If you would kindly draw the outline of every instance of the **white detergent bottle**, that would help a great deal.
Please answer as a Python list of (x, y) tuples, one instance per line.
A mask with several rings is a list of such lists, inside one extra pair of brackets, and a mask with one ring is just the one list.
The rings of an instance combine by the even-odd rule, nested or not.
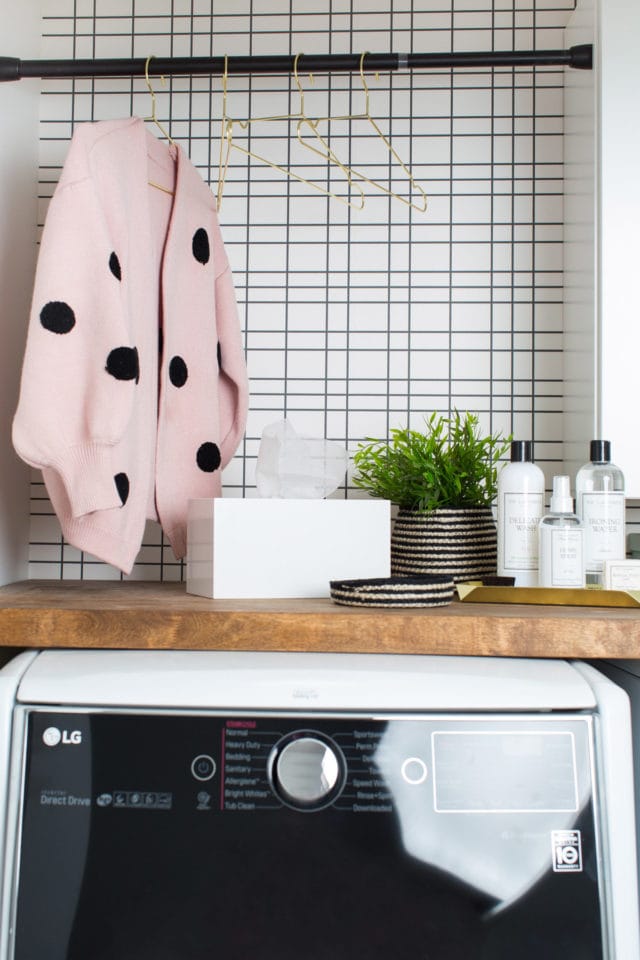
[(545, 509), (545, 478), (541, 469), (533, 463), (533, 446), (531, 441), (514, 440), (511, 444), (511, 462), (505, 465), (499, 473), (497, 503), (498, 558), (497, 572), (499, 576), (515, 577), (515, 586), (538, 586), (538, 528)]
[(594, 588), (603, 587), (603, 561), (624, 559), (626, 554), (625, 533), (625, 497), (623, 472), (611, 461), (610, 441), (593, 439), (590, 444), (590, 462), (581, 467), (576, 476), (576, 512), (584, 526), (586, 586)]
[(570, 478), (566, 476), (554, 476), (553, 481), (553, 490), (550, 502), (550, 512), (541, 519), (539, 527), (539, 587), (583, 588), (585, 584), (584, 559), (584, 531), (580, 520), (573, 511), (573, 501), (570, 490)]

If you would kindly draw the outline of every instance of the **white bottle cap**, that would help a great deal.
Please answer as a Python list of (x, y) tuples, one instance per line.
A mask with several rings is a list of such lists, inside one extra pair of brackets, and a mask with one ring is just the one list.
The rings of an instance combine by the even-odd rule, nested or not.
[(557, 475), (553, 477), (553, 489), (550, 501), (550, 511), (553, 513), (573, 513), (573, 500), (570, 489), (570, 480), (569, 476)]

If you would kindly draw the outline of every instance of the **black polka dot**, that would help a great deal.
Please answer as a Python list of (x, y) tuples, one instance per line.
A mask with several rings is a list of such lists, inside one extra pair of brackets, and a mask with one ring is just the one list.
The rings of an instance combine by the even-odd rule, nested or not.
[(106, 366), (107, 372), (117, 379), (126, 381), (131, 380), (139, 381), (139, 361), (137, 348), (125, 347), (118, 347), (111, 351), (108, 356)]
[(109, 266), (110, 270), (115, 277), (120, 281), (122, 276), (120, 263), (116, 253), (112, 252), (109, 259)]
[(123, 505), (126, 503), (129, 495), (130, 485), (129, 479), (126, 473), (122, 472), (114, 476), (114, 480), (118, 493)]
[(197, 260), (204, 265), (207, 263), (210, 257), (210, 253), (209, 240), (207, 232), (204, 228), (199, 228), (195, 233), (192, 240), (192, 251), (195, 258)]
[(218, 340), (217, 347), (217, 357), (218, 367), (220, 371), (222, 368), (221, 345), (220, 342)]
[(186, 383), (188, 376), (188, 371), (186, 363), (181, 357), (176, 355), (171, 359), (169, 367), (169, 375), (172, 384), (177, 387), (181, 387)]
[(43, 327), (52, 333), (61, 334), (69, 333), (75, 325), (75, 316), (73, 310), (66, 302), (58, 301), (50, 301), (42, 309), (40, 313), (40, 321)]
[(221, 463), (221, 455), (218, 446), (212, 442), (204, 442), (198, 449), (196, 456), (197, 465), (203, 472), (213, 472), (218, 469)]

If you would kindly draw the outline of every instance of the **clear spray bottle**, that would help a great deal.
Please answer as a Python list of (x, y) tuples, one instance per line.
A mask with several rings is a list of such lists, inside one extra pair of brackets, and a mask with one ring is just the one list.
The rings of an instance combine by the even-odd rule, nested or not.
[(584, 558), (584, 532), (581, 522), (574, 512), (573, 500), (570, 490), (570, 478), (566, 476), (554, 476), (553, 481), (553, 490), (550, 502), (550, 512), (541, 519), (539, 527), (539, 587), (580, 588), (585, 587)]

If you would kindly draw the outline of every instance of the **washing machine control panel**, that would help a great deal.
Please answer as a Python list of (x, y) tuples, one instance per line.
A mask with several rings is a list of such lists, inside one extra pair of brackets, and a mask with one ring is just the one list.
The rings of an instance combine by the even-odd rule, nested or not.
[(344, 785), (346, 776), (346, 763), (341, 750), (333, 740), (315, 732), (297, 731), (284, 737), (274, 747), (268, 760), (268, 777), (275, 794), (286, 804), (301, 810), (317, 809), (328, 804), (338, 796)]
[[(398, 764), (386, 755), (385, 738), (389, 735), (387, 722), (315, 719), (313, 723), (301, 724), (291, 719), (262, 717), (224, 720), (220, 738), (220, 800), (223, 811), (248, 811), (273, 808), (275, 802), (302, 812), (319, 811), (331, 806), (352, 812), (392, 813), (393, 807), (392, 789), (380, 765), (400, 769), (404, 755)], [(429, 764), (429, 737), (422, 739), (421, 749), (425, 765)]]
[(213, 930), (219, 956), (294, 959), (308, 955), (309, 937), (323, 916), (323, 943), (313, 955), (321, 959), (411, 960), (431, 954), (445, 960), (468, 956), (518, 956), (520, 960), (539, 960), (540, 952), (526, 952), (544, 930), (544, 960), (602, 960), (595, 806), (592, 794), (593, 728), (589, 715), (402, 716), (230, 714), (184, 712), (64, 711), (24, 708), (25, 746), (18, 831), (13, 951), (5, 960), (81, 960), (111, 956), (182, 956), (209, 960)]

